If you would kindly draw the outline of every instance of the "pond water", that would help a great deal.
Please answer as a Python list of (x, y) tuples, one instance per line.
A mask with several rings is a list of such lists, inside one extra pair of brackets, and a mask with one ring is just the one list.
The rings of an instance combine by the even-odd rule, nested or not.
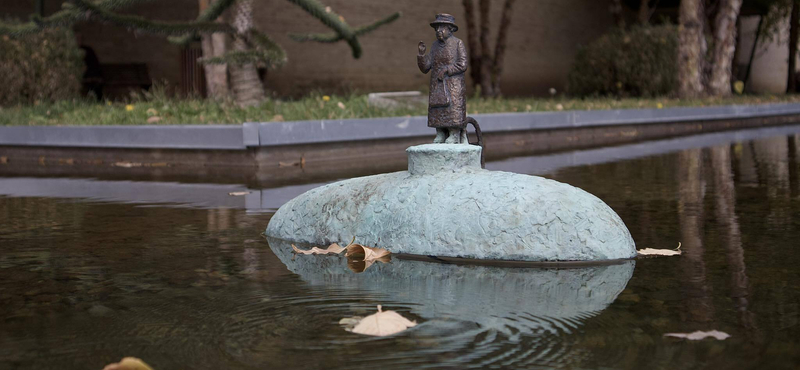
[[(489, 168), (539, 174), (583, 188), (604, 200), (622, 217), (640, 248), (682, 248), (681, 257), (646, 258), (609, 265), (578, 268), (529, 268), (435, 263), (394, 258), (391, 262), (357, 266), (338, 256), (292, 256), (289, 245), (260, 236), (276, 206), (318, 183), (266, 190), (240, 185), (157, 183), (57, 178), (0, 178), (0, 369), (98, 369), (125, 356), (141, 357), (156, 369), (433, 368), (651, 368), (791, 369), (800, 365), (800, 140), (800, 127), (709, 135), (542, 157), (515, 158), (489, 164)], [(365, 337), (345, 331), (338, 323), (341, 318), (370, 315), (378, 303), (420, 323), (407, 331), (387, 338)], [(664, 337), (665, 333), (686, 333), (716, 329), (732, 335), (726, 340), (688, 341)], [(235, 191), (250, 191), (246, 196), (229, 196)]]

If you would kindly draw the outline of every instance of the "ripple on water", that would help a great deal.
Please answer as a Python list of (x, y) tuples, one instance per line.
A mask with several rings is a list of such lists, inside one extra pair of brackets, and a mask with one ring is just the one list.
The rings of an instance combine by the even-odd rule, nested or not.
[[(305, 292), (291, 291), (283, 295), (274, 293), (251, 297), (229, 316), (231, 320), (225, 326), (221, 345), (226, 353), (244, 364), (280, 364), (289, 367), (292, 361), (306, 366), (323, 365), (329, 366), (399, 368), (415, 367), (432, 368), (447, 366), (477, 368), (547, 366), (570, 363), (587, 355), (573, 347), (573, 343), (585, 320), (596, 315), (611, 303), (624, 288), (633, 273), (633, 261), (617, 265), (567, 269), (535, 269), (443, 264), (395, 259), (390, 264), (375, 264), (359, 275), (350, 271), (344, 258), (333, 256), (294, 256), (288, 243), (271, 239), (269, 245), (285, 265), (305, 282)], [(373, 314), (378, 303), (420, 324), (401, 334), (384, 338), (362, 336), (346, 332), (338, 323), (341, 318)]]

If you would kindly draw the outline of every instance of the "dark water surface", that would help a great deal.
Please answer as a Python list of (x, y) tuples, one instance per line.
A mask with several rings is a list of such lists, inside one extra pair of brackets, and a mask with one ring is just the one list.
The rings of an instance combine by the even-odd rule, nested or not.
[[(0, 241), (0, 369), (98, 369), (125, 356), (140, 357), (157, 369), (456, 368), (791, 369), (800, 367), (800, 136), (770, 136), (763, 132), (756, 140), (718, 139), (710, 146), (687, 145), (688, 149), (632, 159), (600, 163), (603, 150), (587, 154), (595, 164), (572, 167), (546, 166), (542, 157), (519, 158), (490, 164), (489, 168), (513, 168), (516, 172), (538, 173), (582, 188), (605, 200), (626, 222), (639, 248), (675, 248), (681, 241), (683, 256), (641, 259), (613, 265), (578, 268), (521, 268), (444, 264), (398, 259), (369, 266), (353, 266), (339, 256), (293, 256), (288, 245), (260, 237), (275, 206), (311, 185), (272, 189), (250, 189), (251, 195), (232, 197), (227, 192), (249, 190), (246, 186), (202, 184), (144, 183), (66, 179), (0, 178)], [(338, 323), (341, 318), (370, 315), (378, 303), (420, 323), (417, 327), (388, 338), (365, 337), (347, 332)], [(731, 334), (728, 340), (687, 341), (663, 337), (665, 333), (697, 331), (718, 330)], [(649, 150), (665, 143), (637, 144)], [(559, 156), (562, 163), (581, 156)]]

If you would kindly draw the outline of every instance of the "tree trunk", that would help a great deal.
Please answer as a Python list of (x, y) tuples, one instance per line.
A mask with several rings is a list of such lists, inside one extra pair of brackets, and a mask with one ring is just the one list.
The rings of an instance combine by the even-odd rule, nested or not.
[[(227, 65), (223, 64), (204, 64), (204, 68), (206, 83), (207, 97), (216, 100), (222, 100), (230, 96), (227, 72)], [(226, 50), (226, 35), (221, 33), (207, 34), (202, 35), (201, 47), (205, 57), (219, 57), (225, 54)], [(202, 12), (215, 0), (200, 0), (200, 12)], [(220, 22), (221, 18), (216, 21)]]
[(714, 48), (712, 58), (712, 63), (711, 76), (709, 82), (709, 91), (711, 95), (718, 96), (727, 96), (731, 95), (731, 77), (733, 60), (736, 46), (736, 27), (739, 14), (742, 4), (742, 0), (722, 0), (718, 5), (714, 29)]
[(623, 8), (621, 0), (611, 0), (611, 4), (609, 8), (610, 12), (611, 12), (615, 22), (616, 26), (620, 28), (625, 28), (625, 23), (624, 18), (622, 14), (622, 10)]
[(470, 64), (469, 68), (470, 72), (470, 76), (472, 79), (473, 87), (476, 88), (480, 86), (481, 76), (481, 53), (478, 38), (478, 31), (475, 19), (474, 4), (472, 0), (463, 0), (463, 4), (465, 12), (467, 36), (467, 41)]
[(638, 12), (638, 23), (644, 25), (648, 24), (649, 22), (650, 15), (649, 0), (640, 0), (640, 6)]
[(504, 60), (509, 26), (511, 21), (512, 9), (515, 0), (506, 0), (502, 11), (500, 27), (496, 44), (492, 69), (492, 74), (491, 78), (492, 82), (492, 92), (494, 96), (498, 96), (501, 94), (500, 83), (500, 76), (502, 72), (502, 67)]
[[(255, 64), (251, 63), (233, 64), (230, 66), (231, 74), (231, 81), (234, 97), (237, 103), (242, 106), (253, 106), (262, 102), (264, 98), (265, 94), (263, 85), (259, 77)], [(234, 27), (240, 35), (246, 34), (253, 26), (252, 12), (253, 6), (253, 0), (238, 0), (235, 5), (234, 12)], [(241, 37), (237, 37), (234, 43), (235, 50), (246, 51), (250, 49)]]
[(678, 95), (682, 98), (696, 98), (704, 95), (705, 91), (703, 79), (707, 47), (704, 36), (705, 15), (703, 9), (703, 0), (682, 0), (680, 4), (679, 15), (678, 78)]
[(481, 96), (495, 96), (492, 90), (491, 77), (491, 66), (492, 60), (490, 52), (489, 38), (490, 34), (489, 28), (490, 8), (490, 0), (480, 0), (479, 5), (480, 5), (481, 23), (480, 27), (481, 59), (481, 77)]
[(796, 74), (796, 62), (798, 42), (798, 23), (800, 20), (800, 4), (798, 4), (798, 0), (794, 0), (792, 4), (790, 20), (789, 56), (788, 62), (787, 85), (786, 93), (793, 93), (797, 90), (795, 74)]

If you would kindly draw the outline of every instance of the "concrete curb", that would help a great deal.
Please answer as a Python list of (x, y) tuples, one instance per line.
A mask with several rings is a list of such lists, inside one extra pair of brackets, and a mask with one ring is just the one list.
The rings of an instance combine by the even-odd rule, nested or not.
[[(0, 127), (0, 146), (78, 147), (101, 148), (189, 149), (212, 150), (244, 150), (250, 147), (263, 147), (355, 141), (399, 139), (432, 136), (432, 131), (426, 125), (426, 116), (364, 119), (328, 120), (281, 122), (249, 122), (242, 125), (98, 126), (55, 127), (47, 126), (10, 126)], [(593, 127), (708, 121), (791, 115), (800, 115), (800, 103), (744, 105), (655, 109), (633, 109), (553, 112), (479, 114), (474, 116), (479, 121), (484, 132), (533, 131)]]

